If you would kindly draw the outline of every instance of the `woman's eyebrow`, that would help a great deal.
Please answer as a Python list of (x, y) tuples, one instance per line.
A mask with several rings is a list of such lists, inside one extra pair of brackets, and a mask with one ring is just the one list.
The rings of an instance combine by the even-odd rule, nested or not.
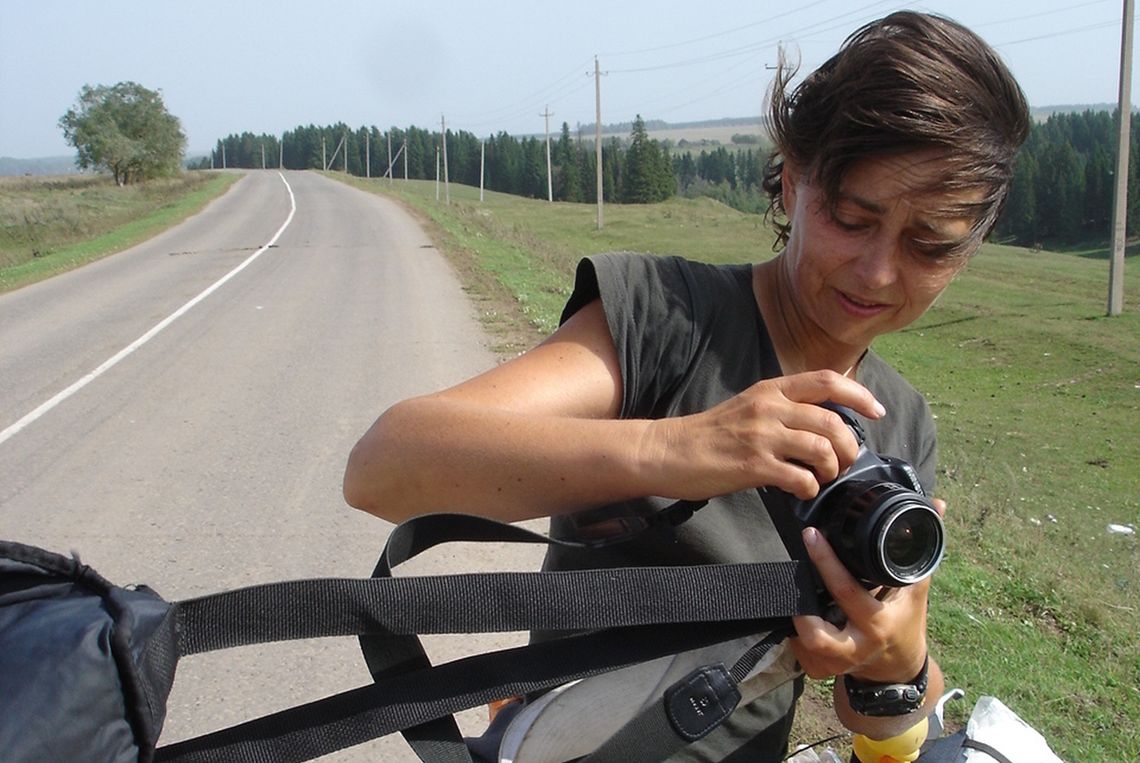
[(884, 214), (888, 209), (882, 204), (845, 191), (840, 191), (838, 195), (838, 200), (851, 202), (869, 212), (876, 214)]
[[(947, 218), (935, 213), (925, 213), (919, 212), (913, 218), (912, 226), (934, 235), (951, 240), (966, 240), (970, 236), (960, 237), (948, 229), (955, 221), (968, 219), (964, 214), (960, 218), (956, 215)], [(872, 214), (883, 215), (889, 210), (885, 204), (842, 190), (838, 195), (838, 202), (849, 202)]]

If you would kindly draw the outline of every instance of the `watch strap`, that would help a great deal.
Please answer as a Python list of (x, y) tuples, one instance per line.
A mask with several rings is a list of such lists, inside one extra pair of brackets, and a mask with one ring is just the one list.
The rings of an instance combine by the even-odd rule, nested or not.
[(927, 656), (919, 673), (910, 682), (900, 683), (882, 683), (859, 680), (849, 675), (844, 675), (844, 684), (849, 704), (854, 711), (863, 715), (880, 717), (906, 715), (919, 709), (923, 703), (928, 682), (929, 657)]

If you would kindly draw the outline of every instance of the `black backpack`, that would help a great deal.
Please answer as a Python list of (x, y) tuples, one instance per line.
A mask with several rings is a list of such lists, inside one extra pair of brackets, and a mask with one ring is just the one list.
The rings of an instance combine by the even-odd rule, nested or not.
[(29, 546), (0, 542), (0, 705), (4, 717), (0, 724), (0, 746), (4, 759), (18, 761), (61, 761), (87, 758), (118, 762), (150, 760), (165, 720), (166, 704), (178, 658), (175, 608), (144, 585), (131, 589), (114, 586), (81, 562)]

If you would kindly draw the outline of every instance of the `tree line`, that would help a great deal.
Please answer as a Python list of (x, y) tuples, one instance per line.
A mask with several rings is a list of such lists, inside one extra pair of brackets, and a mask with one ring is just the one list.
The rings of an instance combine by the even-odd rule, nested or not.
[[(1116, 114), (1105, 111), (1086, 111), (1079, 113), (1054, 114), (1044, 122), (1035, 124), (1016, 161), (1014, 177), (1006, 207), (995, 230), (995, 239), (1030, 246), (1106, 238), (1110, 233), (1115, 177), (1117, 134)], [(1131, 122), (1126, 229), (1135, 231), (1140, 223), (1140, 168), (1137, 163), (1140, 134), (1136, 119)]]
[[(387, 172), (389, 137), (393, 159), (392, 173), (395, 178), (432, 179), (443, 176), (440, 133), (413, 126), (382, 131), (373, 126), (353, 129), (342, 123), (323, 127), (311, 125), (285, 132), (281, 137), (253, 133), (232, 134), (218, 141), (210, 157), (202, 160), (198, 167), (274, 168), (297, 169), (346, 169), (350, 175), (381, 177)], [(638, 116), (627, 139), (609, 138), (602, 145), (603, 195), (606, 200), (627, 203), (649, 203), (661, 201), (701, 181), (716, 185), (731, 177), (736, 184), (736, 159), (722, 148), (715, 156), (694, 160), (690, 155), (683, 169), (664, 142), (650, 138), (644, 121)], [(481, 173), (485, 189), (534, 198), (547, 198), (548, 184), (545, 136), (513, 136), (502, 131), (484, 140), (465, 130), (448, 130), (447, 135), (447, 179), (478, 187)], [(554, 200), (591, 203), (597, 198), (595, 142), (572, 134), (568, 123), (563, 123), (559, 134), (551, 136), (549, 189)]]
[[(1015, 173), (1006, 206), (993, 239), (1028, 246), (1069, 243), (1107, 237), (1111, 218), (1116, 138), (1115, 115), (1104, 110), (1057, 114), (1035, 124), (1016, 161)], [(633, 122), (629, 138), (606, 138), (602, 150), (604, 199), (621, 203), (652, 203), (680, 194), (689, 197), (710, 196), (745, 212), (764, 213), (768, 205), (761, 183), (767, 148), (748, 144), (680, 152), (670, 142), (651, 139), (640, 116)], [(387, 141), (391, 138), (394, 177), (434, 180), (441, 157), (439, 132), (413, 127), (380, 131), (376, 127), (352, 129), (343, 124), (300, 127), (281, 136), (241, 134), (220, 139), (213, 153), (213, 166), (221, 167), (223, 147), (228, 167), (261, 168), (264, 145), (266, 167), (277, 167), (279, 155), (287, 169), (344, 168), (352, 175), (380, 177), (387, 171)], [(482, 152), (484, 188), (534, 198), (547, 197), (547, 164), (543, 136), (514, 137), (503, 131), (484, 140), (465, 130), (447, 131), (447, 176), (452, 181), (478, 187)], [(565, 121), (559, 134), (551, 136), (551, 189), (554, 200), (589, 203), (596, 202), (596, 158), (593, 139), (573, 134)], [(1128, 230), (1140, 230), (1140, 162), (1133, 160), (1129, 168)], [(1140, 150), (1140, 126), (1133, 122), (1132, 157)]]

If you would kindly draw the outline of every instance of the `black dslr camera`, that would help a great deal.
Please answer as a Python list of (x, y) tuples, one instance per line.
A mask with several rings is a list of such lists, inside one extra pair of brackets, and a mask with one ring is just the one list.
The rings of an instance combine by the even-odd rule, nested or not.
[(904, 586), (920, 581), (933, 573), (941, 561), (945, 550), (945, 531), (942, 519), (923, 490), (913, 466), (900, 459), (879, 455), (866, 448), (864, 431), (851, 410), (831, 403), (822, 406), (837, 413), (854, 433), (859, 444), (857, 459), (840, 477), (823, 487), (815, 498), (804, 501), (777, 489), (764, 489), (764, 496), (773, 511), (790, 511), (805, 526), (813, 526), (821, 531), (850, 572), (868, 586)]

